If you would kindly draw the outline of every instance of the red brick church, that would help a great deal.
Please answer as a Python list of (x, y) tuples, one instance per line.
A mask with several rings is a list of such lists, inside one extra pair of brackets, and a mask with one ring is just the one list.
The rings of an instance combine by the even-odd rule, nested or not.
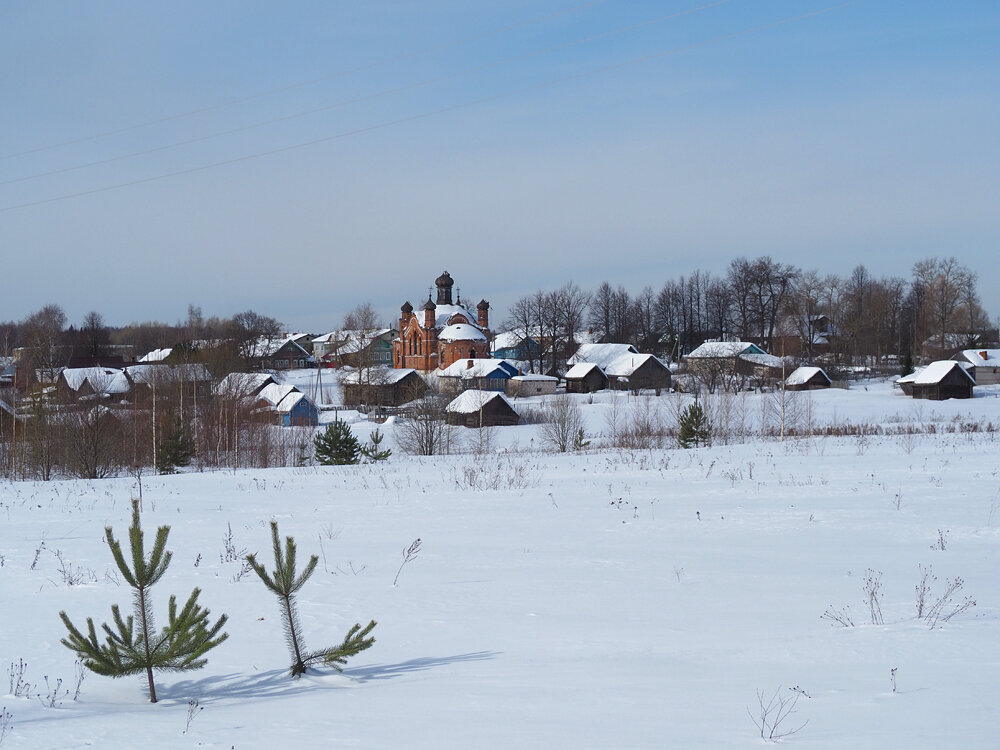
[(437, 293), (436, 303), (429, 297), (419, 315), (408, 301), (402, 305), (399, 323), (399, 337), (393, 341), (393, 360), (395, 368), (411, 368), (425, 372), (447, 367), (460, 359), (490, 358), (489, 304), (484, 300), (479, 302), (475, 316), (463, 307), (459, 298), (454, 304), (452, 300), (453, 279), (446, 270), (436, 281)]

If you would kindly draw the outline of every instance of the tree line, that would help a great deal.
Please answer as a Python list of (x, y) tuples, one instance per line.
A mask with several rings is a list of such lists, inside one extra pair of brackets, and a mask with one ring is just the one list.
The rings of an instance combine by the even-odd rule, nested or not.
[(647, 285), (635, 295), (622, 286), (605, 281), (592, 291), (582, 290), (572, 282), (552, 291), (540, 290), (520, 297), (512, 304), (502, 326), (507, 331), (533, 339), (540, 345), (537, 355), (533, 350), (531, 366), (546, 370), (560, 366), (573, 351), (580, 331), (587, 330), (594, 341), (635, 344), (639, 349), (678, 359), (709, 339), (736, 339), (754, 342), (773, 354), (797, 356), (810, 361), (821, 349), (845, 363), (876, 364), (890, 357), (923, 356), (939, 351), (983, 345), (997, 336), (977, 294), (977, 274), (953, 257), (924, 259), (913, 264), (909, 279), (896, 276), (876, 278), (861, 264), (846, 277), (806, 270), (763, 256), (753, 259), (742, 257), (732, 260), (723, 276), (700, 270), (666, 281), (659, 289)]

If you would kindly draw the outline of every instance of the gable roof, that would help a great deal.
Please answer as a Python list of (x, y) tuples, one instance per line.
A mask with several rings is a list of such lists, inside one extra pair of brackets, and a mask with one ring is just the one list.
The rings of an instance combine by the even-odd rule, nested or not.
[(657, 358), (651, 354), (626, 354), (616, 358), (609, 363), (605, 369), (605, 373), (610, 377), (625, 378), (629, 377), (640, 368), (644, 366), (652, 360), (664, 369), (669, 369)]
[(977, 349), (970, 349), (964, 350), (957, 355), (956, 358), (960, 356), (965, 358), (969, 362), (975, 366), (990, 367), (995, 367), (1000, 366), (1000, 349), (988, 349), (981, 348)]
[(617, 343), (603, 344), (593, 343), (595, 344), (581, 344), (577, 351), (567, 362), (570, 366), (580, 363), (592, 363), (596, 364), (606, 371), (609, 364), (620, 357), (627, 355), (638, 355), (638, 351), (633, 345)]
[(501, 393), (494, 391), (486, 391), (471, 389), (465, 391), (448, 404), (446, 408), (446, 412), (466, 414), (476, 413), (493, 400), (499, 398), (515, 413), (517, 412), (512, 403)]
[(932, 362), (919, 372), (912, 382), (916, 385), (927, 385), (936, 384), (940, 382), (956, 368), (974, 385), (975, 381), (968, 371), (969, 364), (951, 360), (945, 360)]
[(566, 373), (564, 378), (568, 380), (573, 379), (584, 379), (591, 371), (595, 369), (599, 371), (603, 378), (605, 375), (603, 371), (597, 364), (590, 362), (580, 362), (572, 366)]
[(273, 377), (265, 373), (231, 373), (219, 381), (213, 390), (213, 394), (231, 397), (247, 397), (255, 394), (270, 383), (275, 383)]
[[(371, 385), (393, 385), (399, 382), (411, 374), (416, 374), (416, 370), (411, 368), (395, 368), (382, 367), (378, 368), (371, 368), (368, 372), (368, 379)], [(357, 370), (346, 374), (341, 377), (341, 382), (345, 384), (356, 384), (360, 382), (361, 373)]]
[(495, 377), (507, 378), (519, 374), (519, 369), (515, 363), (505, 359), (494, 359), (478, 358), (476, 359), (461, 359), (437, 373), (442, 377), (459, 378), (465, 379)]
[(734, 357), (745, 354), (762, 355), (766, 353), (754, 344), (749, 342), (735, 341), (709, 341), (702, 344), (687, 355), (686, 358), (723, 358)]
[(277, 406), (280, 402), (290, 394), (299, 392), (299, 389), (293, 385), (289, 384), (270, 383), (263, 387), (257, 395), (258, 399), (265, 400), (273, 406)]
[(819, 373), (828, 383), (832, 382), (829, 377), (821, 368), (813, 366), (800, 366), (787, 377), (785, 381), (785, 385), (803, 385), (807, 383)]
[(65, 368), (61, 373), (68, 387), (74, 391), (79, 391), (85, 382), (89, 382), (91, 389), (96, 392), (107, 394), (128, 392), (130, 388), (129, 382), (123, 370), (101, 367), (86, 367), (82, 368)]

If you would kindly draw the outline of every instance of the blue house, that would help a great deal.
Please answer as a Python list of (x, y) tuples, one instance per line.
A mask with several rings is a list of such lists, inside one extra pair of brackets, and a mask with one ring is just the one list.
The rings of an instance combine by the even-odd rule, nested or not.
[(275, 408), (278, 418), (279, 425), (286, 426), (316, 426), (318, 422), (318, 410), (314, 403), (304, 394), (300, 392), (295, 392), (287, 395)]
[(535, 360), (539, 359), (540, 350), (539, 343), (530, 337), (523, 336), (515, 332), (507, 332), (496, 335), (493, 342), (493, 359), (505, 359), (521, 361)]
[(504, 392), (508, 379), (520, 374), (518, 367), (512, 361), (492, 359), (464, 359), (457, 361), (445, 369), (438, 372), (439, 381), (443, 390), (454, 393), (472, 389)]

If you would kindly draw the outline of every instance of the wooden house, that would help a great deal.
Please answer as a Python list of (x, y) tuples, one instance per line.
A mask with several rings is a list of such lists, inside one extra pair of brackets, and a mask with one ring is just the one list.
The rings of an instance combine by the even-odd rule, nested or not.
[(664, 390), (669, 391), (672, 381), (672, 376), (668, 367), (660, 360), (652, 354), (624, 354), (611, 361), (605, 368), (605, 373), (609, 380), (610, 385), (613, 389), (637, 392), (641, 390), (654, 390), (658, 396)]
[(424, 396), (427, 390), (427, 385), (423, 378), (412, 368), (397, 369), (389, 368), (374, 368), (367, 371), (350, 373), (341, 379), (344, 403), (348, 406), (400, 406)]
[(599, 366), (593, 363), (579, 363), (574, 365), (566, 372), (565, 379), (566, 393), (591, 393), (609, 388), (609, 379)]
[(515, 408), (503, 394), (495, 391), (465, 390), (446, 406), (446, 415), (448, 424), (473, 428), (518, 425), (519, 416)]
[(956, 361), (965, 362), (971, 365), (969, 372), (975, 380), (976, 385), (991, 385), (1000, 384), (1000, 349), (969, 349), (961, 351), (952, 358)]
[(943, 400), (954, 398), (972, 398), (975, 381), (963, 364), (954, 360), (934, 361), (918, 373), (912, 382), (912, 397), (916, 399)]
[(540, 345), (534, 338), (514, 332), (504, 332), (496, 335), (492, 343), (492, 353), (494, 358), (521, 361), (535, 361), (539, 359), (540, 353)]
[(315, 366), (315, 359), (292, 335), (281, 339), (262, 338), (253, 343), (250, 352), (250, 359), (257, 367), (267, 370), (279, 370), (300, 369)]
[(520, 397), (544, 395), (552, 395), (556, 393), (559, 378), (546, 375), (534, 374), (512, 376), (506, 383), (506, 394), (513, 397)]
[(505, 391), (507, 380), (521, 373), (516, 364), (508, 360), (486, 359), (466, 359), (457, 361), (437, 374), (442, 391), (452, 394), (471, 389), (497, 391)]
[(821, 389), (831, 387), (832, 381), (821, 368), (813, 366), (801, 366), (791, 373), (785, 381), (785, 389), (791, 391), (800, 391)]

